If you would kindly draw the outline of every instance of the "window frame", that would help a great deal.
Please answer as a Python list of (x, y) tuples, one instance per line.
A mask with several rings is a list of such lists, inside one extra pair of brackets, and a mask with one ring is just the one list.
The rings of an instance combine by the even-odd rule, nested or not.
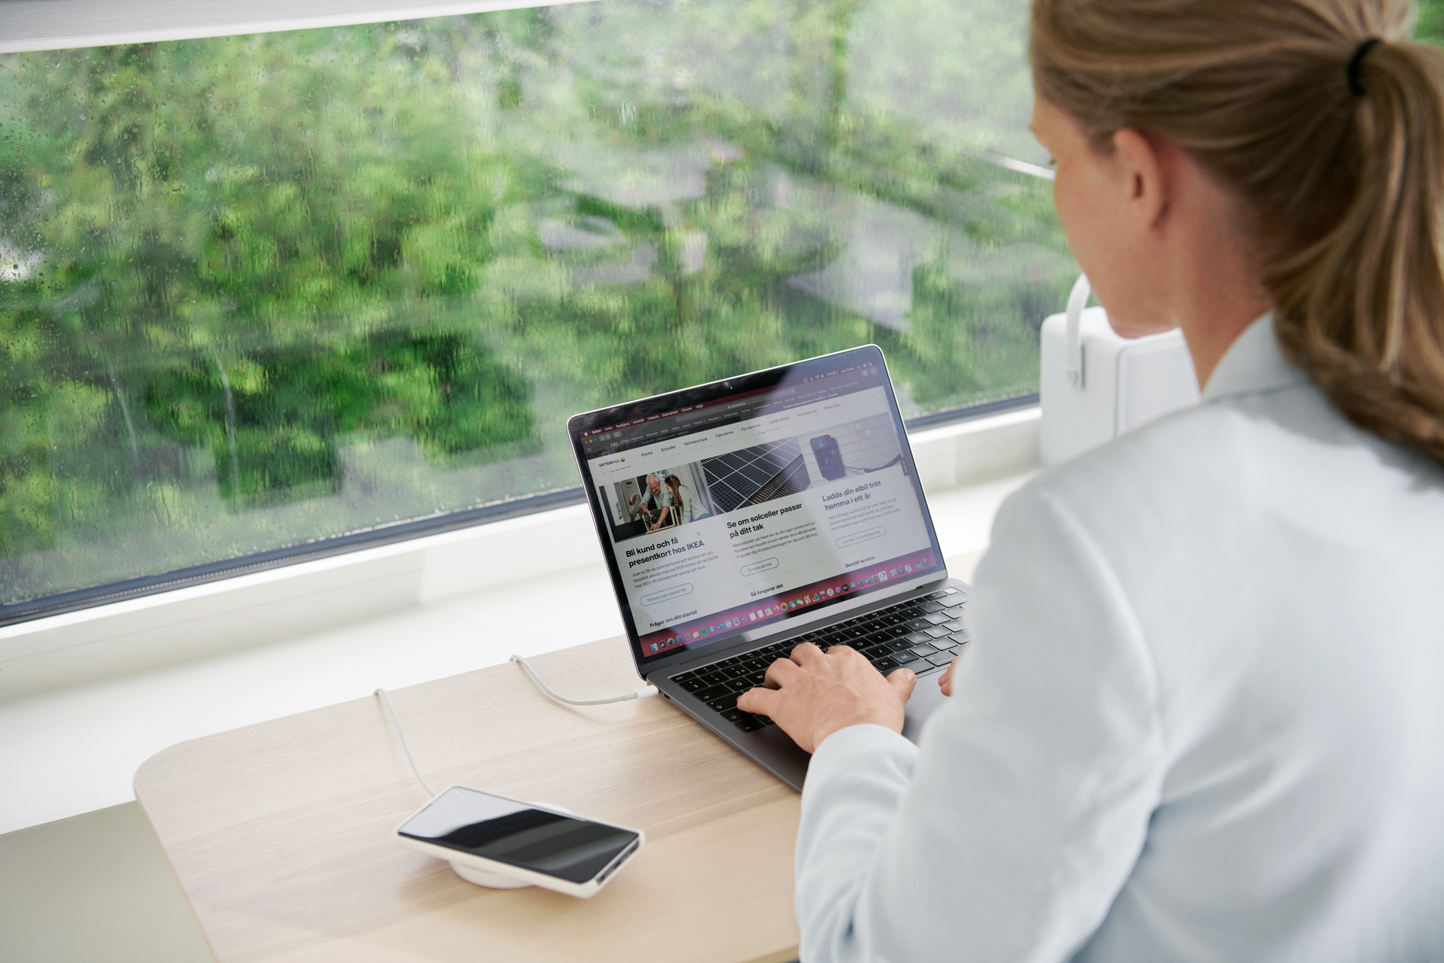
[(594, 0), (365, 0), (254, 0), (242, 6), (209, 0), (8, 0), (0, 5), (0, 54), (178, 40), (342, 26), (590, 2)]

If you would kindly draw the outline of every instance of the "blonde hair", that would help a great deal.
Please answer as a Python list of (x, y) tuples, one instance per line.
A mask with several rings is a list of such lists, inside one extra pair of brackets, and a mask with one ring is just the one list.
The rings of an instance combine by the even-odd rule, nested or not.
[[(1407, 41), (1413, 13), (1406, 0), (1033, 0), (1031, 43), (1036, 94), (1077, 119), (1097, 149), (1110, 150), (1112, 133), (1126, 127), (1166, 138), (1183, 148), (1241, 201), (1243, 231), (1255, 241), (1265, 295), (1275, 308), (1275, 333), (1285, 354), (1302, 367), (1352, 422), (1382, 437), (1444, 461), (1444, 265), (1441, 211), (1444, 193), (1444, 52)], [(1364, 41), (1383, 40), (1354, 59)]]

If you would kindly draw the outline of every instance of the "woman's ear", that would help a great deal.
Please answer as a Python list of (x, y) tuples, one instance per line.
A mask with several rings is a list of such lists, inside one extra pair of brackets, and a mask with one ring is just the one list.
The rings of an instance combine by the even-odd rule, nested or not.
[(1122, 202), (1129, 218), (1139, 228), (1151, 233), (1163, 229), (1170, 210), (1170, 182), (1163, 143), (1130, 128), (1121, 128), (1113, 134), (1113, 157), (1118, 190), (1117, 199)]

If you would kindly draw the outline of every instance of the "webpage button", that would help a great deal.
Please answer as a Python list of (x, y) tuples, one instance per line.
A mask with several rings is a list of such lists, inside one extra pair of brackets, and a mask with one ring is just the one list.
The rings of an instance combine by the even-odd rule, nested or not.
[(681, 597), (692, 593), (693, 587), (691, 583), (684, 583), (644, 596), (639, 600), (642, 605), (649, 606)]
[(838, 547), (845, 548), (869, 540), (880, 537), (885, 534), (887, 530), (885, 526), (880, 526), (861, 532), (850, 534), (838, 539), (836, 543)]
[(750, 576), (776, 568), (780, 564), (775, 557), (745, 565), (740, 570), (742, 576)]

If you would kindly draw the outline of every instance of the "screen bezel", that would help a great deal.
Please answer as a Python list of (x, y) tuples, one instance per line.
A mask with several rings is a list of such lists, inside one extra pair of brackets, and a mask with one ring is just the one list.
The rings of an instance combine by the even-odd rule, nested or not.
[(782, 633), (792, 626), (820, 621), (821, 617), (863, 604), (906, 592), (919, 582), (934, 582), (947, 576), (942, 551), (922, 487), (883, 352), (876, 344), (866, 345), (575, 415), (568, 422), (568, 434), (603, 555), (609, 571), (630, 648), (640, 675), (695, 657), (702, 650), (721, 652), (751, 637), (747, 628), (720, 634), (704, 642), (651, 654), (643, 651), (625, 585), (606, 524), (607, 510), (602, 504), (584, 452), (584, 435), (588, 432), (696, 405), (715, 403), (737, 395), (774, 390), (791, 378), (811, 377), (858, 364), (877, 363), (883, 374), (881, 381), (898, 438), (903, 467), (912, 484), (937, 566), (792, 613), (769, 627), (768, 634)]

